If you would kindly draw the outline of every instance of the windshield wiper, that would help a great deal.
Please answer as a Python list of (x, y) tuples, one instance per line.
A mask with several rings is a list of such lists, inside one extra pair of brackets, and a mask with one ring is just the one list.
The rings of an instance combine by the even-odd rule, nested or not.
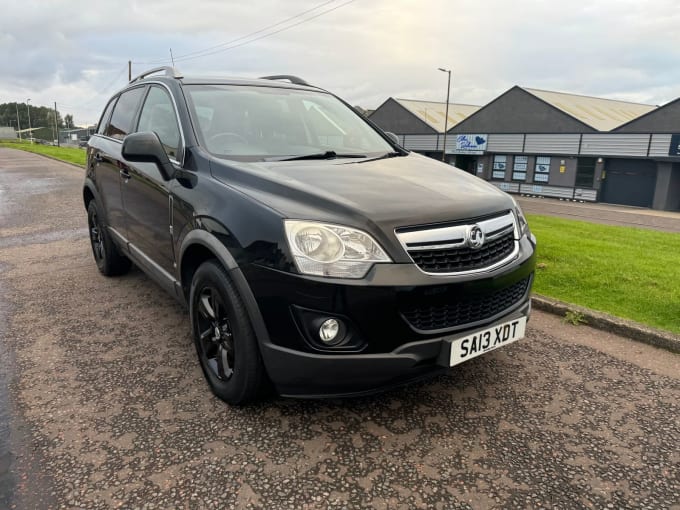
[(323, 152), (315, 153), (298, 156), (279, 158), (272, 158), (268, 161), (282, 161), (305, 160), (321, 160), (343, 158), (366, 158), (366, 154), (339, 154), (334, 151), (331, 150)]
[[(393, 151), (395, 152), (389, 152), (384, 154), (380, 156), (374, 157), (365, 161), (368, 162), (375, 161), (377, 160), (395, 157), (405, 156), (407, 154), (405, 154), (401, 152)], [(365, 163), (366, 162), (361, 162), (361, 163)]]

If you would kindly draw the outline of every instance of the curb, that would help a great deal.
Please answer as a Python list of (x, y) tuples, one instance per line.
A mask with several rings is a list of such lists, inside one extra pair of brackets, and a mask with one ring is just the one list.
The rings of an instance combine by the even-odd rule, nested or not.
[(82, 170), (86, 169), (85, 165), (81, 165), (63, 160), (52, 156), (35, 152), (23, 150), (23, 149), (11, 147), (2, 147), (29, 153), (41, 157), (43, 157), (55, 161), (66, 164)]
[[(72, 166), (79, 169), (84, 170), (86, 166), (62, 160), (53, 156), (37, 153), (29, 151), (23, 151), (39, 156), (68, 165)], [(22, 150), (20, 149), (15, 149), (18, 150)]]
[(532, 305), (537, 309), (563, 317), (569, 311), (581, 314), (584, 318), (588, 326), (629, 338), (633, 340), (668, 350), (675, 353), (680, 353), (680, 336), (643, 325), (632, 321), (554, 299), (539, 295), (532, 294)]

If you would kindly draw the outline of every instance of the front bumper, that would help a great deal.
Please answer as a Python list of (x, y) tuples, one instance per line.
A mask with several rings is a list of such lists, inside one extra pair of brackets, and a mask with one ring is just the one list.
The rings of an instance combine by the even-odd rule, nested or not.
[[(524, 238), (518, 258), (506, 266), (487, 273), (454, 277), (435, 277), (421, 273), (414, 264), (378, 264), (363, 280), (336, 280), (296, 275), (254, 265), (249, 266), (244, 272), (264, 322), (269, 338), (260, 340), (260, 350), (269, 377), (281, 395), (303, 397), (342, 396), (368, 393), (446, 371), (448, 366), (439, 359), (448, 359), (449, 339), (519, 316), (528, 316), (530, 309), (530, 293), (535, 263), (534, 244)], [(341, 348), (328, 348), (314, 342), (299, 310), (340, 318), (347, 323), (355, 341)], [(475, 306), (464, 310), (472, 319), (457, 325), (440, 327), (440, 322), (426, 322), (428, 328), (420, 327), (408, 312), (416, 307), (424, 311), (435, 310), (432, 315), (437, 320), (442, 308), (452, 303), (462, 303), (463, 308), (468, 301), (475, 301)], [(494, 297), (526, 281), (520, 293), (511, 294), (512, 302), (503, 301), (500, 306)], [(460, 306), (451, 307), (458, 313)]]
[[(446, 372), (449, 368), (446, 362), (449, 358), (451, 334), (443, 337), (408, 343), (390, 353), (378, 354), (347, 354), (343, 356), (302, 352), (270, 344), (263, 346), (262, 355), (266, 362), (269, 378), (274, 381), (278, 392), (283, 396), (302, 398), (327, 398), (365, 395), (410, 383)], [(494, 323), (529, 315), (531, 306), (529, 297), (519, 309)], [(464, 332), (452, 337), (465, 336)]]

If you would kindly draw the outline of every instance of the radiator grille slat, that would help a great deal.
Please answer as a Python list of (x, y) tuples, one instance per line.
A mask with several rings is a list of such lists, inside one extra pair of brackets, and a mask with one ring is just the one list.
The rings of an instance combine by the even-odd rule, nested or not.
[[(395, 232), (402, 245), (416, 265), (424, 272), (430, 274), (455, 274), (477, 272), (494, 269), (511, 260), (520, 247), (516, 238), (518, 234), (515, 216), (512, 211), (506, 211), (490, 217), (453, 222), (445, 224), (405, 227), (397, 228)], [(481, 231), (485, 237), (482, 246), (473, 248), (472, 233)]]
[(514, 236), (512, 230), (506, 234), (494, 240), (486, 242), (482, 248), (476, 250), (467, 247), (430, 250), (409, 251), (409, 255), (422, 270), (429, 273), (449, 273), (473, 270), (487, 267), (507, 257), (514, 249)]

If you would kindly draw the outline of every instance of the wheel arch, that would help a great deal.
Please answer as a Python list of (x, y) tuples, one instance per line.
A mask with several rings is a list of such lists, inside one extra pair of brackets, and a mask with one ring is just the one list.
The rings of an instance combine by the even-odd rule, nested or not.
[(92, 180), (89, 177), (85, 179), (85, 181), (83, 188), (82, 195), (84, 206), (87, 209), (90, 201), (94, 199), (101, 205), (101, 201), (98, 192), (95, 185)]
[(242, 299), (259, 343), (265, 342), (269, 344), (269, 336), (262, 316), (253, 293), (235, 259), (224, 245), (213, 235), (208, 231), (196, 229), (186, 235), (181, 244), (179, 262), (179, 274), (182, 292), (188, 306), (190, 306), (189, 298), (189, 292), (193, 275), (200, 265), (208, 260), (217, 260), (227, 271)]

